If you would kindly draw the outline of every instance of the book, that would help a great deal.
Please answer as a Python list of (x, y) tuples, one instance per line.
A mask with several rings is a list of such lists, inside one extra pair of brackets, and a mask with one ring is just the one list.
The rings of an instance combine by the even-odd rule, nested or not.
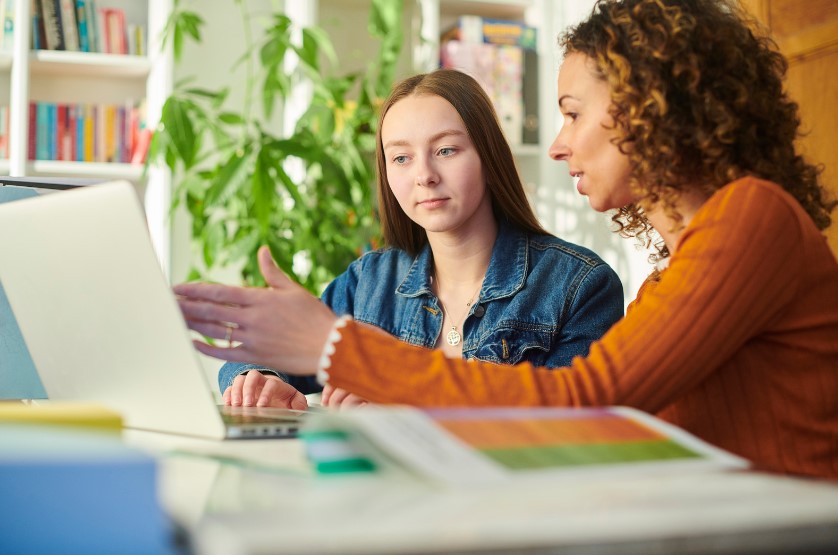
[(158, 464), (151, 455), (125, 445), (118, 434), (104, 434), (88, 430), (0, 422), (0, 488), (2, 492), (3, 532), (0, 536), (0, 550), (4, 553), (111, 553), (115, 552), (169, 554), (180, 552), (172, 544), (173, 524), (165, 511), (158, 492), (160, 486)]
[(318, 471), (371, 470), (399, 471), (448, 486), (465, 486), (516, 479), (577, 478), (581, 475), (614, 474), (652, 474), (705, 470), (741, 469), (748, 466), (747, 461), (715, 447), (686, 432), (651, 415), (626, 407), (582, 408), (490, 408), (424, 410), (407, 407), (376, 407), (355, 410), (318, 412), (306, 419), (301, 435), (309, 457)]
[(17, 401), (5, 401), (0, 403), (0, 423), (34, 424), (78, 428), (121, 431), (123, 423), (121, 415), (103, 406), (89, 403), (50, 401), (30, 403), (25, 403)]
[(88, 10), (86, 4), (86, 0), (75, 0), (76, 17), (78, 25), (79, 49), (83, 52), (89, 52), (93, 51), (91, 48), (89, 31), (88, 28)]
[(488, 18), (474, 15), (464, 15), (459, 17), (454, 25), (442, 33), (441, 43), (450, 40), (459, 40), (464, 42), (485, 43), (514, 46), (532, 50), (537, 50), (537, 29), (519, 21)]
[(523, 117), (522, 126), (522, 144), (538, 144), (540, 131), (539, 104), (539, 61), (537, 51), (526, 49), (523, 53), (523, 73), (522, 96)]
[(45, 43), (47, 49), (52, 50), (64, 50), (65, 48), (59, 0), (40, 0), (41, 8), (40, 12), (43, 20)]
[(31, 17), (32, 21), (31, 34), (31, 47), (35, 50), (47, 48), (45, 36), (45, 29), (41, 4), (41, 0), (31, 0)]
[(100, 33), (98, 12), (96, 5), (95, 0), (86, 0), (84, 1), (86, 13), (89, 46), (91, 52), (103, 52), (100, 42)]
[(76, 19), (76, 9), (74, 0), (58, 0), (61, 16), (62, 34), (63, 32), (65, 50), (70, 51), (80, 51), (78, 25)]

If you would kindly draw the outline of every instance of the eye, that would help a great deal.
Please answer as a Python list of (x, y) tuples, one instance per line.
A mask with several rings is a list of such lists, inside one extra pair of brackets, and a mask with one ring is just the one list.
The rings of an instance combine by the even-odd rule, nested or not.
[(408, 159), (409, 158), (405, 155), (400, 155), (393, 157), (393, 162), (398, 165), (402, 165), (406, 163)]
[(442, 156), (449, 156), (453, 155), (456, 151), (457, 150), (453, 147), (444, 147), (439, 149), (438, 154)]
[(574, 112), (566, 112), (562, 115), (567, 119), (568, 119), (575, 122), (578, 117), (578, 113)]

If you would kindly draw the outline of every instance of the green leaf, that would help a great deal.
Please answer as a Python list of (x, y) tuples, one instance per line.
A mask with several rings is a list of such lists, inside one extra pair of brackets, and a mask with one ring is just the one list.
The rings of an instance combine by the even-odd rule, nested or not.
[(244, 184), (246, 177), (244, 170), (249, 159), (250, 153), (248, 147), (241, 150), (233, 152), (219, 169), (217, 175), (213, 180), (205, 196), (205, 202), (210, 205), (217, 204), (224, 205), (229, 197), (234, 194)]
[(235, 124), (237, 125), (246, 123), (244, 119), (240, 114), (233, 112), (226, 112), (219, 114), (218, 118), (222, 122), (228, 124)]
[(161, 116), (161, 121), (168, 136), (173, 151), (183, 163), (186, 170), (192, 166), (197, 150), (197, 137), (189, 115), (188, 103), (183, 102), (176, 97), (170, 97), (164, 104)]

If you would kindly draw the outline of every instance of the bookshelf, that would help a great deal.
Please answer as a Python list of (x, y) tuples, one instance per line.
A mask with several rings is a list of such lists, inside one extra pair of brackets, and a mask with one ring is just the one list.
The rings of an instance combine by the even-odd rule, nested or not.
[[(510, 140), (520, 174), (533, 201), (537, 190), (555, 171), (554, 163), (547, 156), (547, 149), (558, 129), (554, 124), (555, 102), (555, 74), (557, 66), (555, 43), (556, 31), (553, 1), (548, 0), (419, 0), (405, 3), (404, 48), (399, 62), (397, 78), (402, 78), (414, 73), (430, 71), (440, 66), (440, 36), (464, 15), (475, 15), (483, 18), (516, 21), (535, 28), (537, 33), (538, 80), (537, 91), (538, 113), (548, 116), (539, 125), (537, 142), (529, 144)], [(376, 43), (358, 35), (357, 30), (365, 28), (370, 2), (359, 0), (319, 0), (313, 22), (324, 28), (332, 39), (340, 56), (342, 66), (347, 71), (363, 68), (376, 50)]]
[(33, 0), (4, 0), (14, 13), (13, 34), (4, 36), (0, 56), (0, 106), (8, 106), (7, 156), (0, 159), (0, 173), (16, 176), (83, 177), (106, 180), (123, 179), (133, 183), (144, 200), (152, 239), (164, 270), (168, 273), (170, 245), (168, 214), (170, 199), (170, 178), (161, 168), (151, 168), (145, 173), (142, 163), (129, 163), (130, 156), (113, 156), (90, 158), (79, 156), (32, 155), (31, 148), (33, 127), (30, 122), (30, 104), (35, 103), (63, 106), (127, 106), (144, 103), (144, 126), (152, 129), (158, 120), (163, 103), (172, 89), (172, 63), (170, 54), (161, 50), (161, 32), (172, 7), (172, 0), (95, 0), (96, 7), (117, 9), (124, 15), (125, 27), (145, 29), (145, 47), (140, 54), (122, 54), (61, 50), (37, 49), (33, 49)]

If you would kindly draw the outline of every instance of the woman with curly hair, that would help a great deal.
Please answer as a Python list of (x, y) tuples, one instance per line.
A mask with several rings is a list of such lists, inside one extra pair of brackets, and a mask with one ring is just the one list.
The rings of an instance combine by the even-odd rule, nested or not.
[[(525, 364), (500, 369), (492, 364), (449, 359), (438, 353), (401, 344), (376, 331), (345, 318), (339, 320), (281, 274), (263, 249), (261, 263), (289, 332), (281, 338), (244, 334), (243, 345), (227, 351), (200, 343), (198, 348), (211, 356), (262, 359), (295, 374), (317, 374), (320, 380), (375, 401), (424, 405), (586, 406), (629, 405), (654, 414), (712, 443), (751, 460), (758, 469), (838, 479), (838, 265), (821, 232), (830, 222), (831, 203), (818, 183), (818, 169), (804, 161), (793, 147), (799, 124), (796, 107), (782, 89), (786, 63), (770, 39), (756, 34), (739, 8), (722, 0), (600, 0), (589, 17), (561, 38), (565, 58), (558, 77), (558, 104), (565, 121), (549, 152), (554, 159), (566, 162), (579, 190), (597, 211), (615, 210), (621, 233), (655, 244), (660, 266), (641, 288), (626, 316), (566, 368), (550, 371)], [(190, 298), (180, 304), (192, 327), (213, 337), (224, 337), (223, 322), (253, 322), (244, 289), (193, 283), (176, 289)]]

